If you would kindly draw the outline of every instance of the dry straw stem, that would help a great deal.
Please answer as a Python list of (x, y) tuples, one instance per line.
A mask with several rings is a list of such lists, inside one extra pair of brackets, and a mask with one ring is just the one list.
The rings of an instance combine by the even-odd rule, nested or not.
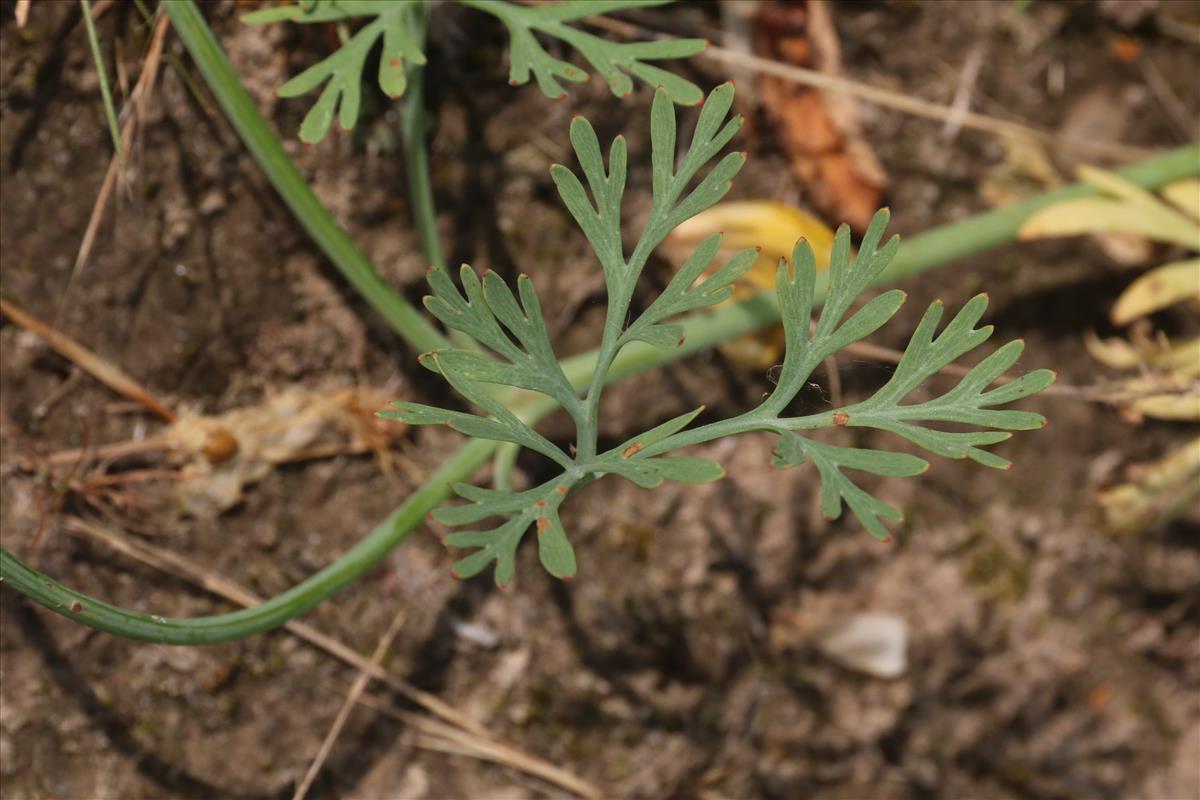
[[(453, 732), (456, 741), (470, 741), (475, 752), (490, 754), (477, 756), (509, 765), (585, 797), (604, 797), (603, 792), (569, 772), (498, 740), (482, 725), (458, 711), (440, 699), (387, 672), (383, 667), (353, 650), (343, 643), (302, 622), (291, 620), (282, 626), (293, 634), (384, 684), (393, 691), (445, 721), (441, 723), (422, 715), (406, 713), (405, 721), (421, 720), (424, 727), (439, 726), (438, 730)], [(68, 532), (101, 542), (128, 557), (174, 576), (181, 577), (216, 595), (245, 607), (259, 605), (263, 599), (238, 584), (177, 555), (134, 540), (121, 533), (78, 518), (69, 517), (62, 523)]]
[(411, 726), (423, 736), (416, 744), (425, 749), (471, 757), (509, 767), (539, 778), (590, 800), (603, 800), (607, 795), (599, 788), (566, 771), (495, 742), (480, 738), (427, 717), (398, 709), (384, 699), (365, 693), (357, 697), (357, 703)]
[(72, 339), (23, 311), (0, 297), (0, 310), (18, 324), (42, 338), (56, 351), (118, 393), (142, 405), (168, 422), (174, 422), (176, 416), (165, 403), (157, 399), (147, 390), (117, 367), (95, 354)]
[[(355, 704), (366, 688), (370, 680), (370, 673), (361, 670), (348, 692), (328, 732), (302, 781), (294, 793), (293, 800), (303, 800), (327, 758), (343, 728)], [(371, 663), (378, 667), (382, 667), (382, 661), (403, 624), (404, 616), (404, 609), (398, 609), (389, 626), (379, 641), (371, 657)]]
[(99, 460), (116, 460), (127, 456), (169, 450), (172, 444), (163, 436), (154, 436), (139, 440), (131, 440), (87, 447), (58, 451), (42, 458), (30, 458), (21, 463), (22, 469), (32, 469), (34, 464), (43, 463), (49, 466), (60, 466), (66, 464), (83, 464)]
[[(160, 66), (165, 35), (169, 26), (169, 17), (159, 12), (140, 76), (130, 96), (133, 106), (132, 113), (128, 114), (122, 127), (120, 139), (123, 150), (129, 152), (142, 114), (145, 100), (153, 92)], [(121, 172), (120, 159), (115, 155), (111, 160), (99, 193), (95, 202), (67, 287), (69, 287), (86, 262), (94, 245), (100, 223), (117, 179)]]
[[(1154, 153), (1148, 149), (1117, 143), (1057, 134), (1027, 125), (1000, 119), (981, 113), (927, 101), (901, 93), (877, 87), (853, 79), (827, 74), (711, 44), (701, 55), (715, 61), (794, 81), (818, 89), (852, 96), (875, 105), (965, 128), (1010, 138), (1029, 139), (1047, 143), (1069, 144), (1081, 150), (1125, 161), (1137, 160)], [(656, 39), (671, 38), (645, 28), (602, 16), (592, 16), (587, 21), (599, 28), (624, 35)]]

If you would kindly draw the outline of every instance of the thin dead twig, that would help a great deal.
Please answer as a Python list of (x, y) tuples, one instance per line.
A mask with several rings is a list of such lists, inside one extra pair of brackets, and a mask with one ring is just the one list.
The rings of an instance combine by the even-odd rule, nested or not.
[(1198, 128), (1196, 120), (1174, 90), (1166, 77), (1154, 62), (1149, 53), (1143, 53), (1139, 60), (1139, 64), (1148, 86), (1164, 108), (1168, 118), (1186, 142), (1196, 137)]
[[(522, 770), (541, 777), (563, 788), (589, 798), (603, 798), (603, 792), (569, 772), (495, 739), (484, 726), (463, 714), (436, 697), (388, 673), (384, 668), (358, 653), (340, 641), (320, 632), (303, 622), (292, 620), (284, 624), (285, 629), (382, 683), (392, 690), (445, 722), (414, 714), (424, 725), (451, 732), (491, 748), (495, 760), (502, 754), (509, 765), (519, 765)], [(221, 597), (246, 607), (261, 604), (261, 598), (234, 582), (167, 551), (134, 541), (120, 533), (77, 518), (67, 518), (63, 526), (70, 532), (102, 542), (129, 557), (167, 573), (182, 577)]]
[[(129, 153), (139, 121), (143, 115), (145, 99), (153, 92), (160, 66), (165, 35), (169, 25), (169, 18), (159, 10), (159, 15), (139, 78), (130, 96), (133, 109), (127, 116), (121, 130), (121, 144), (124, 151)], [(115, 155), (111, 160), (99, 193), (93, 207), (73, 269), (63, 293), (64, 299), (74, 280), (86, 262), (94, 245), (101, 221), (113, 188), (121, 171), (119, 160)]]
[(961, 120), (970, 109), (972, 95), (984, 62), (987, 47), (985, 43), (979, 43), (971, 49), (966, 58), (959, 76), (955, 93), (950, 108), (954, 115), (944, 123), (942, 134), (943, 139), (950, 141), (956, 137), (961, 127)]
[[(1142, 159), (1154, 151), (1145, 148), (1113, 142), (1101, 141), (1067, 135), (1059, 135), (1027, 125), (927, 101), (844, 77), (836, 76), (733, 50), (712, 44), (701, 54), (709, 59), (798, 82), (822, 90), (850, 95), (869, 103), (945, 123), (954, 122), (964, 128), (1012, 138), (1031, 139), (1047, 143), (1069, 144), (1079, 149), (1126, 161)], [(670, 38), (636, 25), (604, 17), (590, 17), (586, 20), (597, 27), (632, 37), (659, 39)]]
[[(166, 572), (177, 574), (228, 600), (246, 607), (261, 604), (262, 598), (236, 583), (169, 552), (134, 541), (119, 533), (76, 518), (68, 518), (64, 523), (68, 530), (99, 540), (130, 557)], [(367, 672), (396, 692), (440, 717), (481, 735), (488, 735), (485, 728), (435, 697), (391, 675), (341, 642), (318, 631), (305, 623), (293, 620), (284, 625), (288, 630), (347, 663)]]
[(157, 399), (147, 390), (117, 367), (93, 353), (64, 334), (28, 314), (0, 297), (0, 311), (18, 324), (42, 338), (57, 352), (120, 394), (137, 402), (169, 422), (175, 421), (175, 414), (165, 404)]
[(355, 700), (360, 704), (411, 726), (425, 737), (417, 743), (424, 748), (468, 756), (513, 768), (566, 789), (590, 800), (603, 800), (607, 795), (597, 787), (560, 768), (516, 750), (496, 741), (481, 738), (421, 715), (395, 708), (385, 700), (364, 692)]
[[(47, 465), (53, 466), (106, 459), (113, 460), (127, 456), (169, 450), (171, 445), (167, 438), (162, 436), (155, 436), (139, 440), (133, 440), (55, 452), (40, 460)], [(28, 464), (22, 462), (22, 467), (29, 469), (36, 463), (31, 459)]]
[(944, 122), (954, 122), (964, 128), (1012, 138), (1032, 139), (1049, 144), (1069, 144), (1079, 149), (1123, 160), (1136, 160), (1144, 158), (1153, 151), (1140, 147), (1067, 135), (1060, 135), (1023, 124), (1000, 119), (968, 110), (960, 110), (852, 80), (714, 46), (704, 52), (708, 58), (726, 63), (743, 64), (760, 72), (796, 81), (823, 90), (852, 95), (864, 101), (910, 114)]
[[(367, 687), (371, 677), (366, 671), (360, 671), (345, 698), (327, 734), (303, 779), (294, 793), (293, 800), (303, 800), (323, 765), (357, 701)], [(371, 663), (380, 667), (387, 652), (403, 624), (404, 612), (401, 608), (395, 614), (389, 626), (379, 641), (371, 657)]]
[(1185, 42), (1195, 45), (1200, 45), (1200, 25), (1190, 24), (1173, 18), (1165, 14), (1158, 14), (1155, 19), (1156, 25), (1159, 32)]

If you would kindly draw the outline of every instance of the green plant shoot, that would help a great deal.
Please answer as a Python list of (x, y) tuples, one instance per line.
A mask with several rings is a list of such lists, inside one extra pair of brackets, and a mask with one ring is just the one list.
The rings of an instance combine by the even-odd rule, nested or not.
[[(463, 5), (495, 16), (505, 25), (510, 37), (510, 83), (516, 87), (534, 78), (545, 96), (558, 99), (566, 94), (562, 82), (585, 82), (589, 73), (546, 52), (536, 34), (558, 39), (577, 52), (606, 80), (615, 95), (626, 96), (633, 90), (631, 75), (651, 86), (663, 88), (674, 101), (688, 106), (699, 102), (704, 94), (694, 83), (647, 62), (689, 57), (704, 51), (707, 41), (698, 39), (622, 43), (610, 41), (569, 25), (587, 17), (624, 9), (662, 5), (672, 0), (585, 0), (528, 6), (502, 0), (457, 0)], [(421, 3), (414, 0), (311, 0), (297, 4), (259, 10), (242, 16), (245, 24), (262, 24), (286, 21), (308, 24), (368, 20), (334, 53), (292, 78), (277, 90), (278, 95), (289, 99), (325, 86), (301, 125), (300, 138), (309, 144), (322, 140), (336, 117), (343, 130), (353, 128), (358, 116), (367, 57), (382, 39), (377, 85), (388, 97), (399, 98), (406, 89), (406, 64), (424, 65), (426, 60), (414, 30)]]
[[(499, 525), (450, 534), (446, 545), (474, 551), (453, 565), (456, 577), (471, 577), (494, 563), (496, 583), (507, 586), (514, 577), (517, 546), (530, 529), (536, 529), (540, 562), (554, 577), (569, 578), (577, 572), (577, 559), (561, 520), (560, 507), (578, 488), (607, 475), (616, 475), (649, 489), (667, 480), (702, 484), (725, 476), (717, 462), (672, 452), (707, 441), (757, 430), (779, 435), (775, 466), (782, 469), (811, 461), (821, 481), (822, 513), (836, 519), (847, 505), (874, 538), (889, 538), (884, 520), (899, 521), (901, 512), (858, 486), (845, 469), (887, 476), (912, 476), (927, 470), (929, 462), (911, 454), (824, 444), (805, 434), (826, 427), (867, 427), (893, 433), (938, 456), (972, 459), (991, 468), (1008, 468), (1010, 462), (982, 448), (1010, 438), (1009, 431), (1035, 429), (1046, 423), (1040, 414), (995, 408), (1041, 391), (1055, 380), (1051, 370), (1037, 370), (989, 391), (988, 386), (1018, 360), (1024, 344), (1011, 341), (980, 362), (952, 390), (923, 402), (904, 403), (927, 379), (992, 336), (992, 326), (976, 327), (988, 305), (986, 293), (973, 298), (939, 331), (943, 305), (934, 302), (922, 319), (891, 379), (866, 401), (816, 414), (790, 416), (787, 409), (823, 360), (875, 332), (897, 312), (906, 297), (900, 289), (882, 293), (851, 313), (851, 305), (893, 260), (899, 237), (881, 242), (890, 214), (877, 212), (854, 259), (847, 225), (838, 229), (831, 260), (826, 301), (814, 326), (810, 325), (817, 291), (817, 270), (812, 250), (804, 240), (796, 244), (791, 265), (782, 260), (777, 271), (777, 288), (785, 331), (786, 353), (777, 385), (761, 405), (737, 417), (689, 428), (702, 409), (683, 414), (604, 452), (597, 452), (599, 402), (607, 372), (623, 346), (637, 340), (668, 349), (682, 345), (682, 329), (671, 321), (676, 315), (721, 303), (755, 260), (755, 249), (744, 250), (704, 278), (719, 248), (719, 235), (702, 242), (664, 290), (642, 313), (627, 321), (635, 287), (651, 253), (677, 225), (720, 201), (745, 161), (744, 153), (719, 154), (741, 127), (741, 117), (727, 118), (735, 95), (730, 83), (709, 94), (682, 159), (676, 159), (676, 114), (668, 91), (657, 90), (651, 112), (652, 203), (649, 216), (631, 252), (623, 244), (621, 208), (627, 169), (625, 138), (617, 136), (608, 149), (607, 166), (592, 125), (580, 116), (571, 123), (570, 136), (583, 178), (560, 164), (550, 170), (563, 201), (591, 245), (605, 277), (608, 308), (594, 374), (585, 392), (575, 391), (556, 358), (532, 281), (521, 275), (515, 294), (495, 272), (460, 268), (461, 291), (442, 268), (430, 268), (425, 308), (446, 326), (469, 337), (493, 354), (447, 347), (422, 355), (421, 364), (438, 373), (483, 415), (400, 401), (379, 415), (413, 424), (444, 424), (472, 437), (511, 443), (550, 458), (562, 471), (539, 486), (519, 493), (460, 484), (452, 488), (468, 503), (434, 510), (433, 519), (450, 526), (464, 526), (499, 517)], [(574, 420), (577, 441), (571, 454), (544, 437), (496, 399), (483, 384), (499, 384), (543, 393), (558, 402)], [(977, 426), (982, 430), (944, 431), (921, 423), (951, 423)]]

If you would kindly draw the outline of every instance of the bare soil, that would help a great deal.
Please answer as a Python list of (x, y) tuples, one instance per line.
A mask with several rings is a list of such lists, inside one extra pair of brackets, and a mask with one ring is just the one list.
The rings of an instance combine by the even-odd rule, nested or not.
[[(626, 798), (1200, 798), (1200, 548), (1196, 508), (1169, 526), (1122, 539), (1101, 531), (1094, 491), (1132, 464), (1194, 437), (1184, 424), (1126, 425), (1111, 408), (1049, 396), (1024, 403), (1052, 419), (1049, 428), (1000, 445), (1012, 472), (938, 462), (925, 477), (874, 484), (908, 515), (890, 546), (871, 541), (852, 520), (821, 521), (812, 471), (772, 472), (767, 436), (706, 446), (730, 477), (707, 487), (666, 486), (650, 493), (616, 481), (591, 486), (565, 513), (582, 568), (574, 583), (554, 582), (523, 549), (515, 587), (497, 592), (486, 578), (456, 583), (434, 532), (423, 528), (366, 578), (305, 617), (313, 626), (368, 654), (400, 606), (406, 619), (386, 666), (481, 722), (501, 738)], [(214, 413), (252, 404), (285, 387), (381, 386), (396, 396), (448, 401), (448, 395), (313, 247), (206, 94), (192, 96), (175, 67), (165, 65), (131, 164), (130, 190), (117, 193), (90, 263), (71, 281), (74, 259), (112, 151), (77, 5), (39, 2), (21, 31), (6, 0), (0, 10), (0, 262), (4, 297), (83, 343), (174, 404)], [(282, 630), (224, 646), (191, 649), (135, 644), (79, 626), (0, 591), (0, 794), (5, 798), (289, 797), (329, 728), (355, 672)], [(389, 478), (370, 454), (309, 461), (277, 468), (230, 511), (201, 521), (181, 514), (166, 482), (135, 483), (102, 509), (41, 457), (61, 450), (149, 436), (162, 428), (6, 319), (0, 329), (0, 518), (5, 546), (69, 585), (112, 602), (176, 617), (220, 613), (230, 606), (197, 587), (66, 532), (64, 516), (95, 517), (267, 596), (286, 589), (347, 550), (460, 444), (447, 430), (410, 430), (399, 447), (406, 466)], [(555, 104), (531, 87), (507, 87), (504, 37), (487, 17), (445, 8), (431, 31), (434, 184), (450, 260), (534, 277), (564, 353), (595, 346), (604, 288), (547, 175), (548, 163), (568, 160), (567, 125), (576, 112), (595, 120), (602, 139), (623, 130), (631, 141), (631, 196), (648, 197), (646, 90), (620, 101), (595, 79)], [(849, 76), (939, 102), (949, 102), (970, 49), (988, 48), (974, 96), (979, 110), (1055, 130), (1101, 107), (1090, 135), (1160, 149), (1185, 141), (1139, 66), (1113, 56), (1117, 37), (1134, 39), (1193, 119), (1200, 111), (1198, 49), (1157, 29), (1155, 13), (1197, 21), (1197, 4), (1150, 3), (1142, 19), (1087, 4), (839, 3), (835, 18)], [(358, 130), (305, 149), (294, 139), (306, 102), (276, 100), (271, 90), (329, 45), (321, 31), (239, 26), (233, 2), (205, 6), (218, 37), (309, 181), (387, 279), (414, 300), (422, 294), (423, 263), (410, 225), (396, 111), (372, 99)], [(908, 307), (878, 341), (897, 347), (921, 308), (938, 296), (954, 306), (986, 286), (1001, 336), (1027, 339), (1023, 368), (1055, 367), (1065, 384), (1088, 385), (1106, 375), (1083, 351), (1082, 332), (1105, 328), (1108, 305), (1130, 276), (1088, 241), (1003, 247), (909, 281)], [(312, 793), (312, 797), (495, 798), (561, 795), (562, 791), (507, 768), (426, 748), (410, 727), (362, 707), (354, 711)], [(980, 188), (1005, 157), (995, 137), (966, 131), (946, 140), (938, 124), (863, 105), (864, 133), (888, 172), (895, 230), (908, 235), (988, 208)], [(714, 416), (739, 412), (769, 387), (767, 376), (712, 353), (624, 382), (610, 392), (604, 435), (614, 440), (703, 403)], [(814, 645), (817, 633), (847, 614), (865, 610), (898, 613), (910, 627), (909, 669), (897, 680), (869, 679), (830, 662)], [(746, 135), (751, 158), (734, 196), (803, 198), (764, 123)], [(144, 42), (132, 4), (117, 3), (100, 21), (100, 36), (134, 66)], [(712, 32), (708, 9), (643, 12), (634, 18), (673, 33)], [(846, 359), (839, 366), (846, 396), (863, 396), (887, 376), (886, 366)], [(706, 87), (726, 78), (711, 61), (681, 67)], [(495, 635), (494, 647), (461, 633), (466, 622)], [(111, 465), (112, 472), (160, 466), (149, 458)], [(167, 45), (199, 83), (178, 40)], [(569, 430), (553, 419), (545, 431), (566, 442)], [(1053, 153), (1064, 171), (1078, 153)], [(521, 460), (530, 481), (545, 467)]]

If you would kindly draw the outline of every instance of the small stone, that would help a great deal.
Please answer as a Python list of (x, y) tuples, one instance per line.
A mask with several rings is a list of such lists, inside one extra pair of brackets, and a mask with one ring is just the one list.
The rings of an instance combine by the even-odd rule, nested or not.
[(228, 203), (224, 195), (217, 189), (212, 189), (204, 195), (199, 204), (199, 210), (202, 216), (211, 216), (225, 209)]

